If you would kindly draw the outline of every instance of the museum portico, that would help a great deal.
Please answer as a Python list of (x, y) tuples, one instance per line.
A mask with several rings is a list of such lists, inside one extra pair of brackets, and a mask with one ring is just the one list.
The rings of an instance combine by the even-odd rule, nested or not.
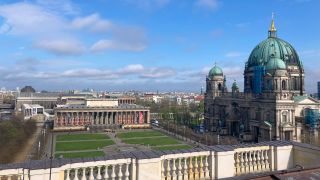
[(150, 112), (148, 108), (144, 106), (123, 104), (118, 106), (101, 106), (93, 107), (82, 105), (72, 105), (57, 107), (54, 110), (55, 112), (54, 129), (60, 129), (66, 127), (78, 127), (82, 128), (87, 126), (112, 125), (136, 125), (149, 124), (150, 116)]

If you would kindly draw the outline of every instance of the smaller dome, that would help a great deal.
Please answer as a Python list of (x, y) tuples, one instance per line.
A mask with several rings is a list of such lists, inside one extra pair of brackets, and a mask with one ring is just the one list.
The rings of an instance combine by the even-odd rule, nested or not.
[(221, 68), (215, 65), (209, 72), (209, 77), (218, 76), (223, 76), (223, 72)]
[(234, 81), (232, 85), (232, 89), (239, 89), (239, 87), (236, 81)]
[(20, 92), (27, 93), (35, 93), (36, 92), (34, 88), (31, 86), (24, 86), (26, 87), (22, 88)]
[(272, 58), (268, 61), (268, 62), (266, 66), (266, 70), (276, 70), (281, 69), (285, 70), (286, 69), (286, 65), (284, 61), (278, 58), (274, 58), (276, 57)]

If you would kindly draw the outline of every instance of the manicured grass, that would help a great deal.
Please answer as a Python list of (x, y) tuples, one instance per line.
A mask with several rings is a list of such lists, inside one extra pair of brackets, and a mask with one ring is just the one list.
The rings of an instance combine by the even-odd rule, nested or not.
[(147, 145), (149, 144), (150, 146), (165, 145), (175, 144), (179, 144), (179, 141), (170, 137), (155, 137), (153, 138), (146, 138), (130, 139), (123, 139), (122, 141), (128, 144), (140, 144)]
[(111, 139), (105, 134), (66, 134), (62, 135), (58, 135), (56, 139), (58, 141), (71, 141), (76, 140), (74, 141), (79, 140), (94, 140), (107, 139)]
[(139, 131), (137, 132), (132, 132), (118, 133), (117, 136), (118, 137), (121, 139), (129, 138), (144, 137), (159, 136), (165, 136), (165, 135), (159, 132), (155, 131)]
[(178, 145), (174, 146), (165, 146), (153, 147), (154, 150), (175, 150), (184, 149), (188, 149), (193, 148), (191, 146), (187, 145)]
[(103, 151), (91, 151), (89, 152), (82, 152), (66, 153), (56, 153), (55, 156), (57, 158), (61, 157), (59, 156), (62, 155), (63, 157), (64, 158), (72, 158), (87, 157), (94, 157), (103, 156), (105, 155)]
[(83, 142), (79, 141), (71, 142), (56, 142), (56, 151), (68, 151), (81, 150), (95, 149), (99, 148), (97, 147), (102, 148), (106, 146), (114, 144), (115, 143), (111, 140), (106, 140), (104, 141), (89, 141)]

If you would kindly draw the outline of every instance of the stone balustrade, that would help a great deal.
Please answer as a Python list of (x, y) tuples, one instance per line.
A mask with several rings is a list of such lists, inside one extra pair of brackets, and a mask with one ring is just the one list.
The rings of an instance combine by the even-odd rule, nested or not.
[(249, 173), (258, 172), (269, 171), (272, 169), (271, 166), (271, 157), (273, 157), (273, 147), (265, 146), (259, 146), (261, 147), (256, 147), (242, 148), (236, 149), (234, 154), (235, 166), (235, 171), (236, 175), (239, 175)]
[(208, 179), (210, 178), (209, 169), (209, 165), (210, 151), (203, 151), (199, 152), (181, 152), (178, 154), (167, 154), (162, 156), (161, 164), (161, 179), (165, 180), (178, 179)]
[[(294, 168), (297, 164), (302, 165), (314, 166), (319, 165), (320, 153), (320, 148), (295, 142), (285, 141), (273, 141), (254, 144), (224, 145), (209, 146), (187, 150), (159, 151), (141, 151), (121, 153), (102, 157), (92, 158), (61, 159), (47, 160), (40, 160), (17, 164), (6, 164), (0, 165), (0, 180), (13, 180), (17, 179), (32, 180), (46, 180), (51, 176), (51, 180), (130, 180), (175, 180), (198, 179), (213, 179), (226, 178), (257, 173), (264, 173), (272, 171), (280, 171)], [(307, 157), (307, 162), (305, 162), (303, 157)]]

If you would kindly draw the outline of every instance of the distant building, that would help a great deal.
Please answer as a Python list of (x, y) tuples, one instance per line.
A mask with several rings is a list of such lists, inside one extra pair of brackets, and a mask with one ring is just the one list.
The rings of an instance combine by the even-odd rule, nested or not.
[(30, 104), (32, 105), (27, 104), (23, 104), (22, 106), (22, 110), (24, 117), (24, 119), (30, 119), (34, 117), (39, 116), (44, 114), (44, 107), (41, 106), (37, 104)]
[(26, 87), (22, 88), (20, 92), (23, 93), (35, 93), (36, 92), (34, 88), (31, 86), (24, 86)]

